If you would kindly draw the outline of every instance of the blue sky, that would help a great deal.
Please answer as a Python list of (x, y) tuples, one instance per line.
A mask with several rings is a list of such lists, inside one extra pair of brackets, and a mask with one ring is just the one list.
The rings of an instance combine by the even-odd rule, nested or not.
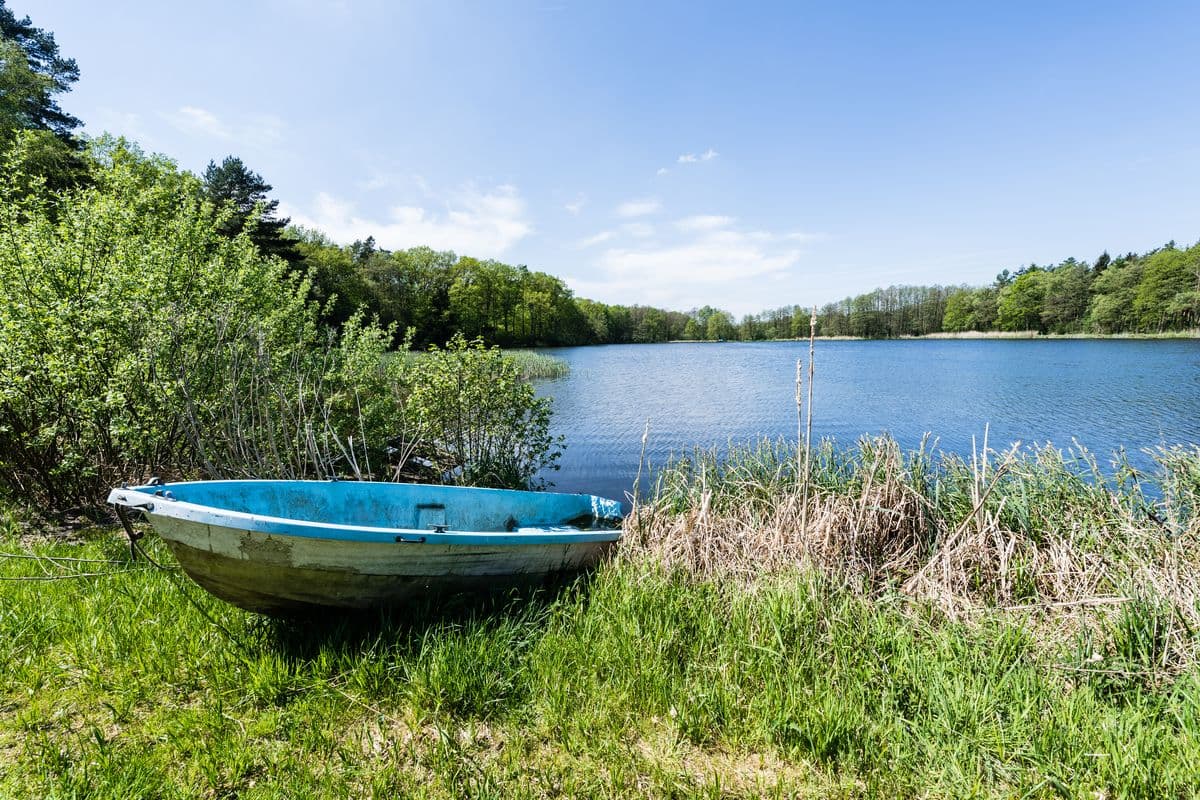
[(793, 303), (821, 303), (890, 283), (988, 283), (999, 270), (1200, 238), (1200, 4), (1095, 2), (730, 4), (615, 2), (419, 3), (289, 0), (187, 3), (7, 0), (11, 10), (54, 32), (63, 54), (76, 58), (83, 77), (61, 105), (87, 122), (88, 133), (121, 133), (195, 171), (232, 152), (269, 180), (286, 213), (344, 243), (371, 234), (386, 248), (422, 244), (526, 265), (561, 276), (583, 297), (684, 309), (708, 303), (742, 313)]

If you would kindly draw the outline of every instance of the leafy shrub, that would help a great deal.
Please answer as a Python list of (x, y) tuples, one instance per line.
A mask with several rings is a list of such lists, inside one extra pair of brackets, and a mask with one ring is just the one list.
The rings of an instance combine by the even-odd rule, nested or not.
[(190, 467), (175, 377), (184, 372), (209, 368), (197, 348), (214, 338), (221, 318), (250, 316), (261, 320), (279, 340), (310, 318), (301, 284), (285, 282), (280, 263), (263, 260), (245, 237), (227, 239), (215, 231), (225, 212), (202, 200), (197, 181), (164, 159), (146, 158), (118, 144), (103, 144), (94, 153), (95, 185), (62, 195), (19, 193), (16, 170), (8, 170), (0, 187), (0, 460), (0, 483), (10, 492), (55, 507), (93, 501), (106, 486), (165, 466)]
[(498, 486), (522, 486), (557, 457), (548, 429), (549, 409), (499, 353), (461, 340), (417, 359), (393, 358), (387, 352), (393, 334), (354, 316), (338, 335), (322, 329), (305, 281), (289, 276), (281, 260), (262, 257), (245, 231), (232, 239), (219, 233), (230, 212), (205, 200), (198, 180), (166, 159), (146, 157), (119, 142), (101, 141), (91, 151), (93, 180), (83, 189), (49, 193), (10, 160), (0, 181), (0, 492), (52, 510), (97, 503), (111, 485), (150, 477), (399, 477), (404, 458), (417, 446), (437, 452), (435, 478)]
[(542, 469), (556, 469), (562, 439), (549, 433), (550, 400), (536, 397), (533, 388), (521, 378), (520, 367), (496, 348), (487, 348), (480, 340), (468, 341), (459, 334), (443, 349), (434, 349), (411, 361), (410, 388), (406, 409), (414, 431), (419, 431), (422, 439), (436, 447), (435, 462), (454, 482), (495, 487), (528, 487)]

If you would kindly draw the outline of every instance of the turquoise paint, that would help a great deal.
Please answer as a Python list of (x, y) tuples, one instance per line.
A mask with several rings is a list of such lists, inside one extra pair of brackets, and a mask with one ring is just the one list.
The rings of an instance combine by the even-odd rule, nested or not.
[(355, 481), (273, 481), (235, 480), (189, 482), (115, 489), (109, 494), (108, 503), (146, 510), (148, 514), (262, 533), (350, 541), (505, 546), (613, 541), (620, 537), (620, 529), (579, 529), (570, 523), (586, 517), (601, 525), (617, 524), (622, 515), (619, 502), (591, 495)]

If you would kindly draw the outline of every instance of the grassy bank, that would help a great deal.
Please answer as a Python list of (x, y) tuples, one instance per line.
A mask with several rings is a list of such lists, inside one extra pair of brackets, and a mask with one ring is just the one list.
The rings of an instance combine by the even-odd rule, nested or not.
[[(762, 445), (724, 464), (703, 455), (664, 474), (655, 498), (630, 521), (621, 554), (590, 577), (556, 591), (396, 615), (364, 614), (304, 624), (269, 621), (216, 602), (174, 573), (128, 562), (116, 531), (90, 531), (74, 541), (32, 535), (10, 521), (1, 542), (0, 577), (33, 579), (0, 583), (0, 796), (130, 797), (463, 796), (506, 797), (742, 796), (885, 797), (1185, 797), (1200, 783), (1200, 677), (1193, 654), (1200, 453), (1163, 453), (1160, 482), (1127, 471), (1099, 485), (1085, 466), (1048, 452), (945, 463), (874, 441), (854, 451), (820, 450), (807, 493), (786, 446)], [(150, 552), (171, 563), (153, 538)]]

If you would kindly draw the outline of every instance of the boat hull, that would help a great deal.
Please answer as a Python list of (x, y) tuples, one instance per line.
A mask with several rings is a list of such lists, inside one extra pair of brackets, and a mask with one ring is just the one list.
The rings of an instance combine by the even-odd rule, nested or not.
[(545, 582), (596, 564), (620, 537), (618, 502), (592, 496), (405, 484), (302, 481), (199, 481), (115, 489), (108, 496), (135, 537), (124, 510), (143, 512), (191, 579), (216, 596), (248, 610), (270, 614), (287, 614), (316, 609), (352, 609), (413, 604), (433, 596), (466, 591), (491, 591)]
[(546, 582), (594, 566), (612, 546), (614, 542), (582, 542), (496, 546), (365, 542), (282, 536), (161, 517), (153, 525), (189, 577), (216, 597), (248, 610), (275, 615), (333, 608), (354, 609), (403, 606), (458, 592), (494, 591)]

